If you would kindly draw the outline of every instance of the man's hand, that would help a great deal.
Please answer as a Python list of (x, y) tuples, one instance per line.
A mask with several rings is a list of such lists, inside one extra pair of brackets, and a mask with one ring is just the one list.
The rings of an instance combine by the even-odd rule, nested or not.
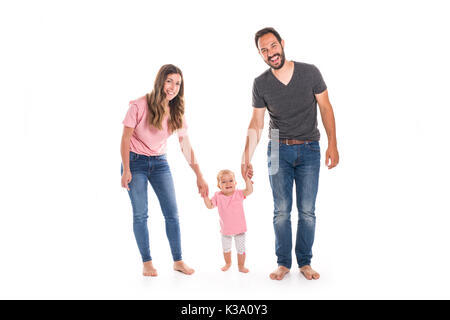
[(241, 167), (241, 173), (244, 180), (248, 179), (252, 179), (253, 175), (253, 169), (252, 164), (248, 163), (249, 164), (242, 164)]
[(326, 149), (325, 160), (325, 165), (328, 166), (328, 169), (331, 169), (335, 167), (339, 162), (339, 154), (337, 148), (337, 146), (329, 146), (327, 150)]

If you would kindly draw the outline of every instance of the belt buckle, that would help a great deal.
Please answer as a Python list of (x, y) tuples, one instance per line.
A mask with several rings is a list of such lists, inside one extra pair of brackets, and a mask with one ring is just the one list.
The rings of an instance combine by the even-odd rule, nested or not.
[(289, 146), (289, 139), (286, 139), (286, 145)]

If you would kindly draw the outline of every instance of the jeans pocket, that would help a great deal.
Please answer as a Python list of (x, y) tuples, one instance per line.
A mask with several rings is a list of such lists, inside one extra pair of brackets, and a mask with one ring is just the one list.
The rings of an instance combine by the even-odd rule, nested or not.
[(318, 142), (316, 141), (308, 143), (307, 142), (306, 146), (308, 149), (309, 150), (315, 152), (320, 152), (320, 146)]
[(167, 156), (165, 154), (163, 155), (158, 156), (154, 159), (157, 161), (163, 162), (167, 162)]
[(137, 161), (139, 158), (139, 154), (137, 154), (133, 152), (130, 151), (130, 161)]

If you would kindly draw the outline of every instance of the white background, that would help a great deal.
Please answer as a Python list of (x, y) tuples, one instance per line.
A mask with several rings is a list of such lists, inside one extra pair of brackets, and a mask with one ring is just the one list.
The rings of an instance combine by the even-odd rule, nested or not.
[[(447, 1), (68, 1), (2, 1), (0, 5), (1, 66), (0, 77), (1, 132), (0, 299), (61, 299), (287, 299), (450, 298), (449, 219), (448, 190), (449, 176), (448, 125), (449, 26)], [(314, 64), (322, 71), (335, 112), (341, 164), (330, 172), (323, 164), (316, 210), (317, 224), (313, 266), (323, 275), (319, 281), (307, 282), (294, 267), (283, 282), (270, 281), (268, 275), (276, 266), (272, 220), (273, 205), (266, 164), (267, 125), (254, 159), (254, 193), (244, 201), (248, 224), (247, 261), (250, 274), (238, 274), (235, 264), (227, 273), (221, 272), (222, 258), (217, 211), (206, 209), (198, 195), (193, 174), (182, 155), (175, 137), (169, 139), (168, 156), (175, 182), (181, 225), (184, 260), (197, 270), (191, 278), (172, 271), (172, 263), (161, 211), (153, 191), (149, 189), (149, 223), (152, 255), (160, 277), (148, 279), (141, 276), (141, 262), (132, 231), (132, 211), (127, 192), (120, 187), (120, 137), (128, 102), (150, 91), (159, 67), (170, 62), (183, 69), (185, 84), (186, 113), (191, 141), (212, 195), (216, 191), (215, 178), (217, 171), (225, 167), (238, 172), (251, 110), (252, 80), (267, 68), (254, 47), (254, 32), (268, 25), (276, 28), (285, 40), (286, 58)], [(327, 142), (325, 132), (321, 124), (322, 165)], [(295, 226), (298, 215), (294, 206), (292, 217)], [(238, 188), (245, 184), (238, 173)]]

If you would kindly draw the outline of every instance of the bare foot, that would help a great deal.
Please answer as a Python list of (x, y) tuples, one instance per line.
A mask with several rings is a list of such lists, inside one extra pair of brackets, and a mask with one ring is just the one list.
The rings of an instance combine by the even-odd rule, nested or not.
[(290, 270), (287, 268), (283, 266), (279, 266), (275, 271), (270, 274), (270, 278), (273, 280), (282, 280), (285, 276)]
[(226, 271), (230, 268), (231, 264), (230, 262), (228, 265), (228, 263), (223, 267), (221, 269), (222, 271)]
[(248, 273), (249, 271), (249, 269), (243, 266), (238, 266), (239, 271), (243, 273)]
[(223, 253), (225, 262), (226, 263), (224, 267), (221, 268), (222, 271), (227, 271), (230, 267), (232, 263), (231, 256), (231, 251), (227, 252), (225, 252)]
[(300, 271), (304, 276), (307, 280), (312, 280), (312, 279), (316, 280), (320, 278), (320, 274), (314, 270), (312, 269), (310, 265), (307, 265), (300, 268)]
[(243, 273), (247, 273), (250, 271), (243, 265), (245, 265), (246, 255), (244, 252), (243, 254), (239, 254), (237, 255), (238, 261), (238, 270)]
[(148, 261), (143, 263), (143, 275), (145, 276), (149, 276), (156, 277), (157, 275), (157, 271), (153, 266), (152, 261)]
[(174, 262), (174, 270), (177, 271), (178, 271), (187, 275), (190, 275), (194, 273), (194, 269), (193, 269), (188, 266), (181, 260), (179, 261)]

